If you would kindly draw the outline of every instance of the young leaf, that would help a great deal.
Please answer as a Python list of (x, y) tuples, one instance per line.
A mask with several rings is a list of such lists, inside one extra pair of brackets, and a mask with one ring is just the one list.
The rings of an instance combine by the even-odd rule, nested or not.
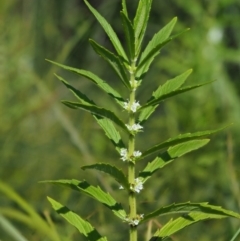
[(48, 183), (55, 184), (70, 188), (73, 190), (84, 193), (85, 194), (105, 205), (107, 207), (118, 217), (123, 220), (126, 218), (126, 213), (123, 209), (120, 203), (117, 203), (113, 197), (108, 193), (104, 192), (100, 187), (95, 187), (91, 185), (85, 181), (80, 182), (80, 181), (73, 179), (71, 180), (53, 180), (43, 181), (44, 183)]
[(65, 206), (64, 206), (53, 199), (49, 197), (47, 197), (49, 202), (50, 202), (54, 210), (72, 225), (76, 228), (77, 228), (79, 232), (83, 234), (89, 241), (107, 241), (107, 239), (106, 237), (102, 237), (92, 225), (88, 222), (84, 220), (78, 215), (70, 210)]
[[(161, 86), (159, 86), (157, 90), (153, 92), (152, 96), (149, 101), (151, 101), (169, 93), (170, 93), (173, 91), (175, 91), (181, 87), (185, 82), (188, 76), (191, 74), (192, 70), (193, 69), (191, 69), (174, 78), (169, 80)], [(142, 111), (140, 113), (138, 122), (142, 123), (147, 120), (157, 107), (158, 105), (154, 106), (149, 106)]]
[[(148, 54), (160, 44), (167, 40), (169, 37), (173, 29), (173, 28), (177, 21), (177, 18), (175, 17), (165, 26), (157, 33), (153, 36), (152, 40), (150, 41), (145, 49), (142, 54), (140, 59), (140, 63), (143, 59), (145, 59)], [(153, 57), (149, 59), (145, 65), (141, 68), (139, 68), (137, 75), (138, 78), (141, 78), (142, 75), (147, 72), (148, 69), (153, 60), (158, 53), (156, 53)]]
[(112, 67), (118, 75), (122, 81), (124, 85), (128, 88), (130, 88), (129, 80), (124, 66), (119, 57), (115, 55), (111, 52), (91, 39), (89, 41), (96, 53), (98, 54), (106, 60)]
[(199, 213), (203, 213), (207, 215), (211, 214), (215, 215), (235, 217), (236, 218), (240, 218), (239, 214), (232, 211), (226, 210), (221, 207), (212, 205), (209, 205), (207, 202), (203, 203), (194, 203), (188, 202), (186, 203), (181, 203), (175, 204), (175, 203), (168, 206), (163, 207), (149, 214), (145, 215), (142, 221), (143, 222), (147, 221), (148, 220), (157, 216), (171, 215), (176, 214), (180, 214)]
[(123, 12), (119, 13), (121, 14), (122, 23), (124, 28), (125, 35), (127, 43), (127, 45), (129, 53), (129, 59), (132, 61), (134, 61), (135, 55), (135, 41), (134, 30), (132, 24), (125, 13)]
[(129, 131), (123, 122), (112, 112), (104, 108), (99, 107), (95, 105), (84, 104), (73, 102), (67, 101), (63, 101), (61, 102), (70, 108), (75, 109), (81, 109), (89, 112), (93, 114), (94, 115), (101, 116), (111, 120), (116, 124), (118, 125), (129, 134)]
[(193, 133), (187, 133), (178, 135), (177, 137), (171, 138), (153, 147), (142, 153), (142, 156), (139, 158), (143, 158), (151, 154), (164, 148), (167, 148), (174, 145), (186, 142), (192, 140), (200, 139), (215, 133), (225, 128), (226, 127), (214, 130), (211, 130), (199, 132)]
[(209, 82), (205, 82), (205, 83), (192, 86), (190, 86), (176, 90), (177, 91), (173, 91), (169, 93), (163, 95), (158, 98), (154, 99), (153, 99), (150, 101), (149, 101), (138, 110), (138, 111), (142, 111), (145, 108), (149, 106), (153, 106), (157, 105), (162, 101), (166, 99), (177, 95), (194, 89), (201, 87), (208, 84), (212, 83), (213, 81)]
[(96, 164), (85, 166), (82, 167), (83, 170), (90, 169), (95, 169), (101, 171), (110, 175), (128, 191), (129, 187), (128, 181), (126, 177), (123, 172), (114, 166), (109, 165), (111, 164), (102, 163), (98, 163)]
[(95, 9), (89, 4), (87, 0), (84, 0), (85, 3), (96, 18), (100, 24), (101, 25), (108, 36), (118, 54), (118, 55), (122, 56), (125, 60), (126, 61), (127, 61), (127, 57), (123, 48), (116, 34), (109, 23), (106, 20), (106, 19), (101, 16), (96, 9)]
[[(110, 86), (103, 80), (96, 75), (88, 71), (70, 67), (65, 65), (60, 64), (56, 62), (49, 60), (47, 60), (47, 61), (60, 67), (64, 69), (72, 72), (79, 75), (83, 76), (87, 78), (95, 84), (101, 89), (106, 92), (109, 96), (113, 97), (120, 106), (123, 106), (123, 103), (124, 101), (120, 94)], [(61, 78), (60, 80), (62, 81)]]
[(123, 10), (122, 10), (126, 17), (128, 17), (128, 13), (127, 9), (126, 0), (122, 0), (122, 6)]
[[(160, 241), (165, 240), (165, 238), (174, 234), (182, 229), (200, 221), (206, 220), (209, 219), (220, 219), (228, 217), (240, 218), (240, 215), (236, 213), (222, 208), (217, 206), (210, 205), (206, 203), (202, 203), (198, 204), (195, 204), (191, 207), (191, 204), (185, 204), (186, 211), (187, 209), (193, 209), (193, 211), (188, 212), (188, 211), (180, 217), (174, 220), (172, 219), (165, 225), (154, 234), (151, 240), (156, 240)], [(179, 206), (180, 210), (181, 208), (181, 203)], [(182, 206), (183, 210), (184, 208), (184, 203)], [(170, 205), (168, 208), (172, 209), (171, 208)]]
[(151, 162), (149, 162), (142, 172), (139, 173), (139, 177), (143, 183), (147, 181), (156, 171), (164, 167), (169, 164), (174, 160), (179, 157), (183, 156), (185, 154), (198, 149), (202, 147), (207, 144), (210, 140), (208, 139), (204, 139), (202, 140), (195, 140), (184, 142), (186, 143), (179, 144), (169, 148), (168, 150), (160, 154)]
[(134, 20), (135, 39), (135, 52), (137, 56), (139, 52), (140, 52), (142, 40), (143, 40), (147, 25), (151, 8), (152, 0), (140, 0), (138, 6)]

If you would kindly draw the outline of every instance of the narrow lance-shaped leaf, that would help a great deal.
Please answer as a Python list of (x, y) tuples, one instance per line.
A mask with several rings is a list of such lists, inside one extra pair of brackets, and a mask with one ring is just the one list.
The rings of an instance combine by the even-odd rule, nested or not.
[[(157, 33), (153, 36), (152, 40), (150, 41), (145, 49), (142, 54), (139, 62), (146, 58), (146, 57), (154, 48), (168, 39), (172, 31), (175, 24), (176, 24), (177, 18), (175, 17), (165, 26)], [(152, 57), (152, 58), (147, 61), (147, 64), (146, 64), (141, 68), (138, 69), (137, 77), (139, 78), (143, 78), (141, 76), (145, 73), (146, 73), (149, 68), (150, 65), (155, 57), (158, 53)]]
[[(184, 84), (187, 78), (191, 73), (192, 71), (192, 69), (191, 69), (174, 78), (169, 80), (161, 86), (159, 86), (157, 90), (153, 92), (152, 96), (149, 101), (151, 101), (169, 93), (178, 89)], [(152, 113), (154, 112), (158, 105), (154, 106), (150, 106), (146, 108), (142, 111), (140, 113), (139, 118), (138, 118), (140, 123), (142, 123), (149, 118)]]
[(112, 112), (104, 108), (99, 107), (94, 105), (89, 105), (73, 102), (67, 101), (63, 101), (61, 102), (70, 108), (75, 109), (81, 109), (89, 112), (95, 115), (101, 116), (111, 120), (112, 121), (116, 124), (118, 125), (129, 134), (129, 131), (123, 122)]
[(124, 209), (122, 208), (121, 204), (116, 202), (114, 198), (108, 193), (104, 192), (100, 187), (95, 187), (91, 185), (85, 181), (80, 182), (80, 181), (73, 179), (71, 180), (53, 180), (43, 181), (43, 183), (48, 183), (55, 184), (70, 188), (73, 190), (83, 193), (98, 201), (103, 204), (107, 207), (118, 217), (123, 220), (126, 218), (126, 213)]
[(126, 189), (128, 190), (129, 188), (128, 180), (127, 179), (123, 172), (114, 166), (110, 165), (111, 164), (102, 163), (98, 163), (96, 164), (85, 166), (82, 167), (83, 170), (90, 169), (95, 169), (103, 172), (110, 175), (120, 184)]
[(128, 88), (130, 88), (129, 80), (124, 66), (119, 57), (115, 55), (111, 52), (91, 39), (89, 41), (96, 53), (98, 54), (106, 60), (112, 67), (118, 75), (122, 81), (124, 85)]
[(100, 24), (101, 25), (108, 36), (113, 45), (116, 50), (118, 54), (118, 55), (122, 56), (127, 62), (127, 57), (123, 48), (115, 32), (111, 26), (106, 20), (105, 18), (100, 15), (100, 13), (89, 4), (88, 1), (84, 0), (85, 3), (96, 18)]
[(149, 162), (142, 172), (139, 173), (139, 177), (143, 183), (147, 181), (156, 171), (164, 167), (169, 164), (176, 159), (190, 152), (198, 149), (202, 147), (207, 144), (210, 140), (208, 139), (204, 139), (202, 140), (196, 140), (188, 141), (184, 143), (176, 145), (171, 147), (166, 151), (158, 155), (153, 161)]
[(107, 241), (107, 239), (106, 237), (102, 237), (94, 227), (88, 222), (83, 219), (78, 215), (72, 211), (70, 210), (65, 206), (61, 204), (53, 199), (49, 197), (48, 196), (48, 200), (51, 204), (54, 210), (72, 225), (81, 233), (90, 241)]
[(150, 219), (158, 216), (171, 215), (178, 214), (183, 215), (181, 214), (198, 213), (210, 214), (219, 215), (224, 215), (237, 218), (240, 218), (240, 215), (232, 211), (227, 210), (222, 208), (222, 207), (211, 205), (206, 202), (204, 203), (194, 203), (188, 202), (186, 203), (179, 203), (175, 204), (175, 203), (168, 206), (162, 207), (155, 211), (149, 214), (145, 215), (142, 221), (143, 222), (144, 222)]
[(143, 59), (141, 59), (137, 67), (137, 71), (138, 73), (138, 69), (144, 68), (144, 67), (146, 63), (146, 68), (149, 68), (149, 62), (153, 62), (152, 61), (155, 57), (155, 56), (159, 54), (161, 49), (168, 43), (179, 36), (185, 32), (189, 30), (190, 29), (187, 29), (175, 35), (160, 43), (153, 48), (152, 49)]
[(136, 55), (138, 55), (140, 51), (141, 47), (141, 44), (144, 37), (148, 21), (151, 8), (152, 0), (140, 0), (138, 6), (134, 20), (135, 39), (135, 51)]
[(124, 28), (125, 35), (128, 49), (129, 53), (129, 59), (132, 61), (134, 61), (135, 55), (135, 41), (134, 30), (131, 22), (128, 18), (126, 14), (123, 12), (119, 13), (121, 14), (122, 24)]
[[(198, 205), (198, 211), (196, 207), (196, 203), (195, 206), (196, 211), (193, 211), (187, 212), (180, 217), (174, 220), (172, 219), (165, 225), (154, 234), (151, 240), (153, 240), (160, 241), (165, 240), (166, 237), (170, 236), (183, 229), (197, 222), (209, 219), (221, 219), (229, 217), (240, 218), (239, 214), (236, 213), (222, 208), (217, 206), (210, 205), (206, 203), (202, 203)], [(187, 206), (186, 209), (188, 209)]]
[(173, 91), (167, 94), (163, 95), (158, 98), (152, 100), (148, 102), (139, 109), (138, 111), (142, 111), (145, 108), (149, 106), (153, 106), (157, 105), (161, 102), (166, 99), (180, 94), (197, 88), (201, 87), (205, 85), (210, 84), (215, 81), (210, 81), (212, 82), (205, 82), (205, 83), (192, 86), (190, 86), (176, 90), (177, 91)]
[(200, 139), (215, 133), (225, 128), (225, 127), (214, 130), (202, 131), (203, 132), (189, 133), (181, 134), (176, 137), (172, 138), (170, 138), (167, 140), (153, 147), (142, 153), (142, 155), (140, 158), (140, 159), (145, 157), (151, 154), (164, 148), (167, 148), (174, 145), (186, 142), (192, 140)]
[[(112, 122), (110, 120), (97, 115), (92, 114), (95, 119), (100, 126), (101, 126), (108, 138), (109, 138), (116, 148), (119, 153), (120, 151), (120, 149), (125, 147), (124, 143), (122, 142), (121, 137), (119, 133), (116, 129)], [(55, 76), (69, 89), (70, 89), (77, 98), (79, 100), (84, 104), (93, 105), (95, 105), (96, 104), (85, 95), (78, 90), (77, 90), (72, 86), (65, 80), (61, 77), (57, 75)]]
[(92, 73), (89, 71), (84, 70), (70, 67), (70, 66), (63, 65), (53, 61), (49, 60), (47, 60), (47, 61), (60, 67), (64, 69), (79, 75), (85, 77), (91, 81), (95, 84), (101, 89), (106, 92), (109, 96), (113, 97), (117, 103), (121, 106), (123, 106), (124, 100), (119, 93), (110, 86), (103, 80), (96, 75)]
[(127, 9), (126, 0), (122, 0), (122, 4), (123, 12), (128, 18), (128, 13)]

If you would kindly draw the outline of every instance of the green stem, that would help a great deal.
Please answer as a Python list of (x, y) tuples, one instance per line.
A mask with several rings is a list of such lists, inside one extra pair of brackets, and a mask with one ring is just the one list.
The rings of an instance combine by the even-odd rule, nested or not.
[[(129, 197), (129, 207), (130, 211), (129, 212), (129, 216), (130, 220), (132, 220), (136, 218), (137, 214), (136, 199), (136, 193), (130, 190)], [(135, 183), (135, 162), (133, 161), (129, 161), (128, 164), (128, 180), (130, 185)], [(134, 155), (133, 154), (135, 149), (135, 136), (131, 134), (129, 136), (128, 150), (128, 154), (130, 157)], [(130, 241), (137, 241), (137, 226), (130, 225)], [(135, 63), (133, 62), (131, 69), (132, 71), (130, 75), (130, 79), (131, 83), (134, 83), (135, 77)], [(135, 101), (135, 88), (132, 88), (129, 98), (130, 105), (132, 105)], [(131, 126), (136, 123), (135, 122), (135, 113), (131, 112), (129, 114), (129, 125)]]

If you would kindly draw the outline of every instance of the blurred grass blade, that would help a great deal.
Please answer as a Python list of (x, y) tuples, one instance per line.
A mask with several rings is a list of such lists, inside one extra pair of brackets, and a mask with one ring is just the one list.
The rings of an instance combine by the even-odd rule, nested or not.
[(80, 181), (73, 179), (71, 180), (52, 180), (42, 181), (42, 183), (48, 183), (60, 185), (85, 194), (105, 205), (107, 207), (118, 217), (123, 220), (126, 218), (126, 213), (119, 202), (118, 204), (113, 197), (108, 193), (104, 192), (100, 187), (95, 187), (91, 185), (85, 181), (80, 182)]
[(240, 233), (240, 228), (239, 228), (234, 235), (230, 241), (236, 241), (236, 239)]
[(28, 241), (19, 231), (19, 230), (10, 223), (9, 220), (7, 220), (4, 216), (0, 215), (0, 225), (3, 230), (6, 230), (4, 231), (15, 240), (18, 241)]
[[(149, 102), (160, 97), (178, 89), (184, 84), (188, 76), (191, 74), (192, 70), (191, 68), (190, 70), (188, 70), (182, 74), (174, 78), (169, 80), (161, 86), (159, 86), (157, 90), (153, 92), (152, 96), (149, 101)], [(141, 124), (142, 123), (148, 119), (153, 112), (154, 112), (158, 105), (156, 106), (149, 106), (142, 111), (140, 113), (138, 120)]]
[(125, 132), (129, 134), (129, 131), (123, 122), (116, 116), (114, 112), (111, 111), (104, 108), (99, 107), (95, 105), (83, 104), (74, 102), (66, 101), (62, 101), (63, 104), (70, 108), (75, 109), (81, 109), (91, 113), (94, 115), (100, 116), (109, 119), (122, 128)]
[(120, 12), (121, 16), (122, 24), (124, 28), (125, 36), (127, 44), (129, 55), (129, 59), (132, 61), (130, 62), (134, 61), (135, 55), (135, 41), (134, 30), (131, 22), (125, 14), (124, 12)]
[(204, 139), (202, 140), (196, 140), (190, 141), (180, 144), (170, 147), (168, 150), (163, 153), (159, 154), (153, 161), (148, 163), (144, 170), (139, 173), (139, 176), (144, 184), (156, 171), (164, 167), (169, 164), (177, 158), (182, 156), (190, 152), (198, 149), (202, 147), (207, 144), (210, 140), (208, 139)]
[(138, 6), (134, 20), (134, 24), (135, 38), (135, 52), (138, 57), (141, 47), (142, 41), (144, 37), (147, 26), (148, 21), (152, 3), (152, 0), (140, 0)]
[(123, 63), (118, 56), (117, 56), (108, 50), (91, 39), (89, 41), (95, 52), (107, 61), (115, 71), (122, 81), (124, 85), (128, 88), (130, 88), (130, 86), (128, 76), (125, 68)]
[[(107, 94), (115, 99), (119, 105), (123, 106), (123, 103), (124, 101), (120, 94), (109, 85), (103, 80), (96, 75), (89, 71), (84, 70), (70, 67), (70, 66), (63, 65), (53, 61), (49, 60), (47, 60), (47, 61), (60, 67), (66, 70), (70, 71), (74, 73), (85, 77), (91, 81), (95, 84), (101, 89), (107, 93)], [(61, 78), (60, 80), (62, 81)]]
[(98, 170), (110, 175), (120, 184), (127, 190), (129, 189), (129, 186), (128, 181), (126, 177), (123, 172), (114, 166), (110, 165), (111, 164), (102, 163), (98, 163), (96, 164), (85, 166), (82, 167), (83, 170), (89, 169), (93, 169)]
[(93, 8), (88, 2), (89, 1), (84, 0), (85, 3), (96, 18), (105, 31), (113, 45), (119, 56), (122, 56), (127, 62), (127, 57), (123, 48), (120, 41), (119, 40), (116, 34), (109, 23), (106, 20), (106, 19), (101, 16), (96, 9)]
[(48, 196), (48, 200), (51, 204), (54, 210), (72, 225), (81, 233), (90, 241), (107, 241), (107, 239), (106, 237), (102, 237), (92, 225), (88, 222), (84, 220), (78, 215), (70, 210), (65, 206), (64, 206), (53, 199), (49, 197)]

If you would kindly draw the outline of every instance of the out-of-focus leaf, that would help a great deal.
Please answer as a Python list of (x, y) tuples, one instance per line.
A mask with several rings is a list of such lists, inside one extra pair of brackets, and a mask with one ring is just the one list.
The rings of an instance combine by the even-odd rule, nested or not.
[(126, 177), (123, 172), (114, 166), (110, 165), (111, 164), (102, 163), (98, 163), (96, 164), (85, 166), (82, 167), (83, 170), (90, 169), (95, 169), (101, 171), (110, 175), (120, 184), (126, 189), (130, 188), (129, 187), (128, 181)]
[(48, 200), (51, 204), (54, 210), (72, 225), (81, 233), (90, 241), (107, 241), (107, 239), (106, 237), (102, 237), (94, 227), (88, 222), (83, 219), (78, 215), (61, 204), (53, 199), (49, 197), (48, 196)]
[(127, 16), (125, 17), (128, 17), (128, 13), (127, 9), (126, 0), (122, 0), (122, 5), (123, 11), (122, 9), (123, 13)]

